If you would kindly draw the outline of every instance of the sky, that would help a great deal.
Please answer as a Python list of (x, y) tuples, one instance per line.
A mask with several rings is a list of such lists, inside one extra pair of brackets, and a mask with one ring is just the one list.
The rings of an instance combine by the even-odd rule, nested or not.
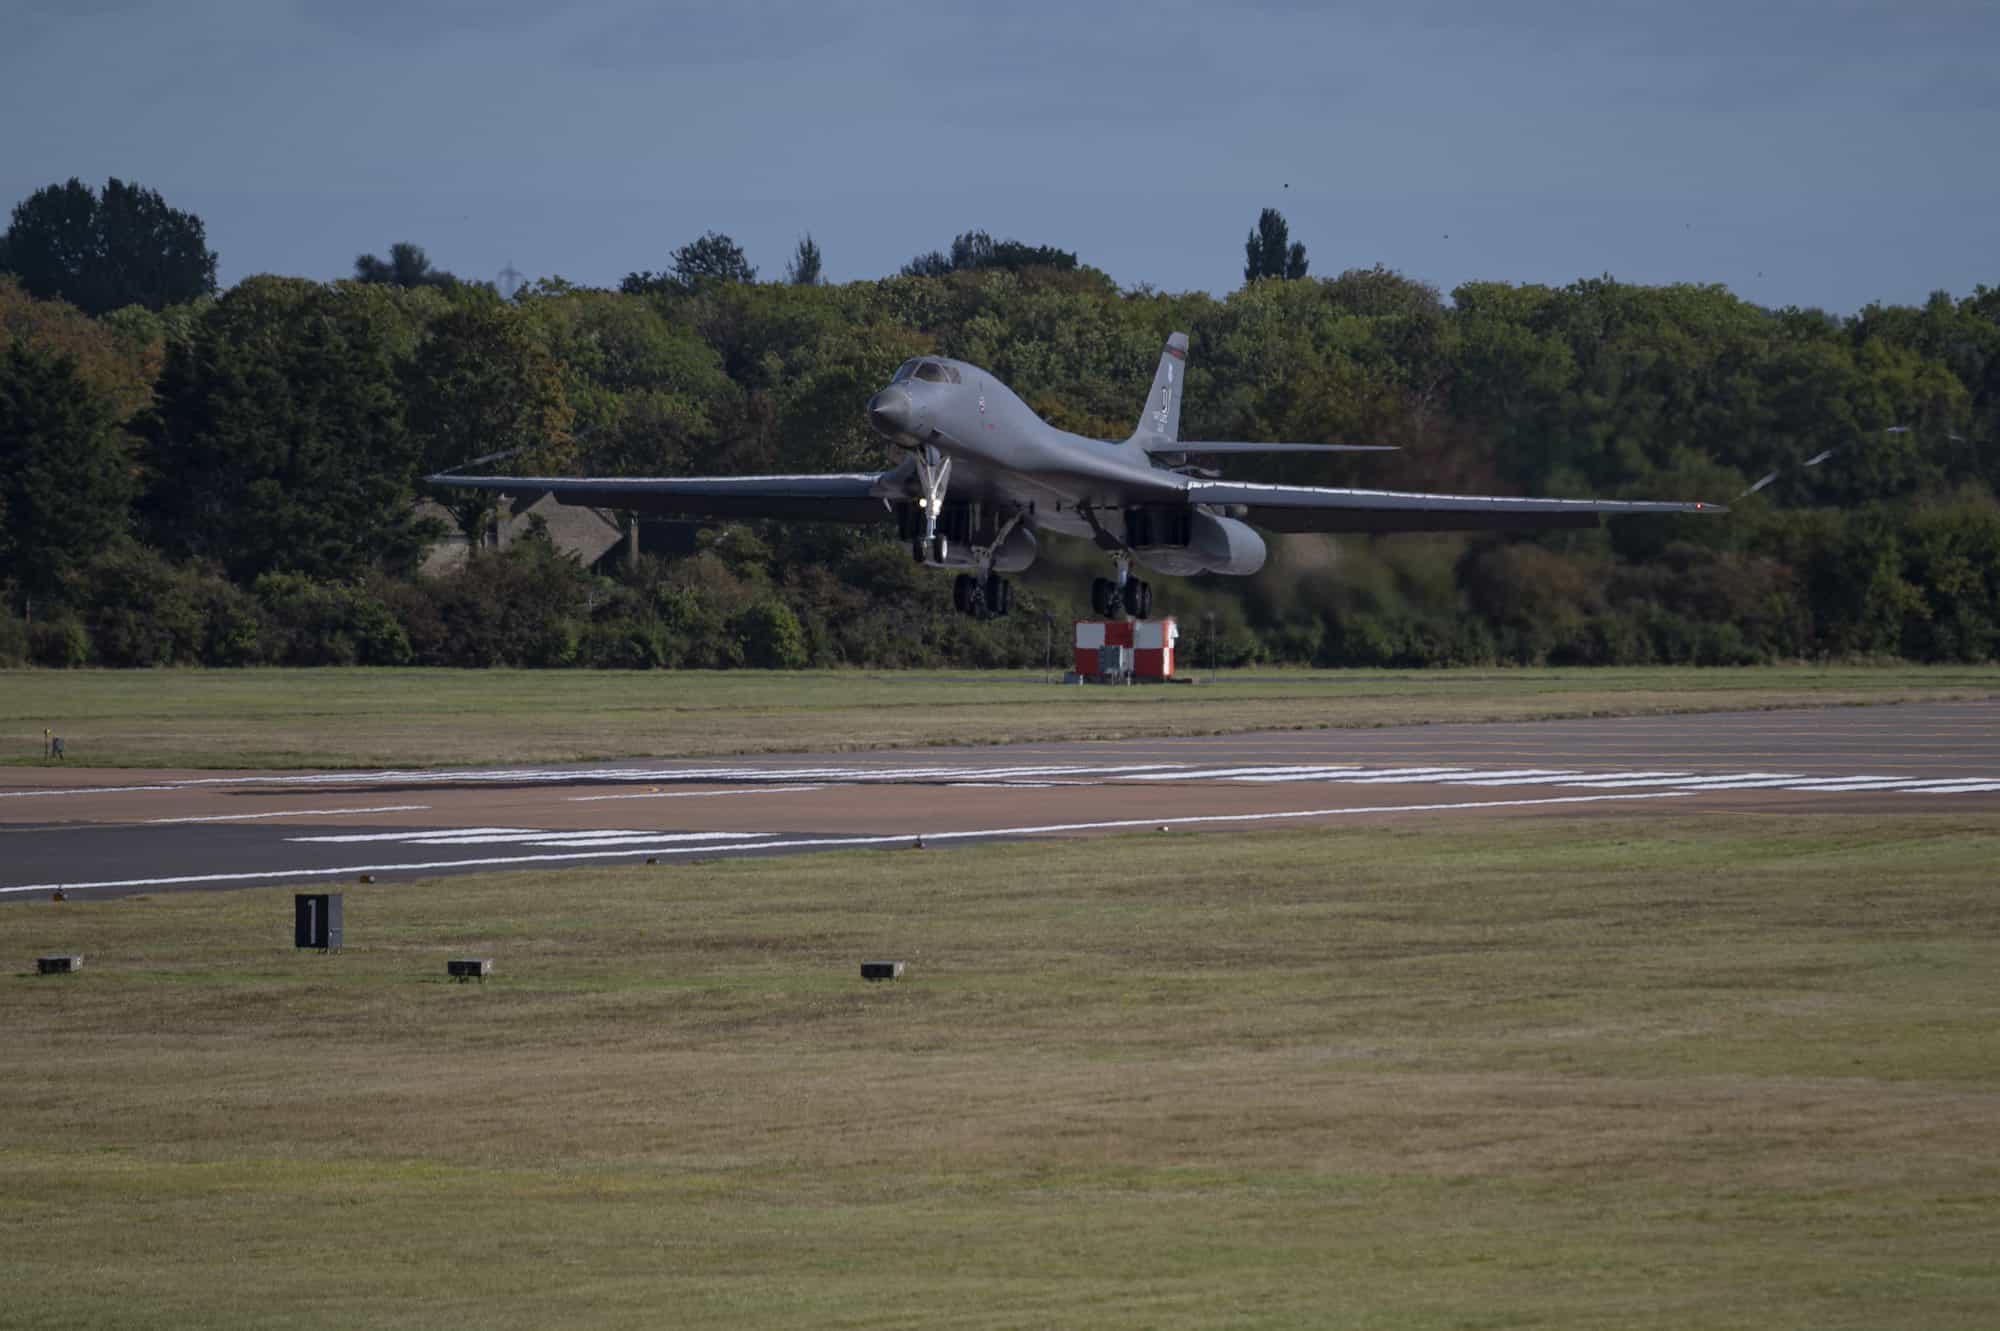
[(411, 240), (459, 276), (492, 280), (504, 269), (609, 286), (630, 270), (669, 268), (673, 249), (711, 229), (733, 236), (766, 278), (780, 276), (800, 236), (813, 235), (832, 281), (878, 278), (968, 229), (1074, 251), (1123, 285), (1226, 293), (1242, 283), (1243, 243), (1263, 206), (1281, 209), (1319, 276), (1380, 264), (1449, 290), (1475, 279), (1559, 284), (1607, 273), (1627, 282), (1719, 282), (1758, 304), (1816, 306), (1838, 313), (2000, 284), (2000, 1), (1434, 1), (1342, 4), (1287, 0), (1232, 5), (1028, 0), (683, 4), (523, 0), (6, 0), (0, 56), (0, 204), (69, 178), (135, 180), (203, 218), (225, 285), (260, 271), (331, 279), (351, 274), (354, 256)]

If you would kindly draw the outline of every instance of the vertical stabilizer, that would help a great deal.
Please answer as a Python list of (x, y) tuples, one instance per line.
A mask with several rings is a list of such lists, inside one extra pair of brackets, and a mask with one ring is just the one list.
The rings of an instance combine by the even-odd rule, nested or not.
[(1161, 356), (1149, 397), (1133, 437), (1134, 441), (1147, 445), (1176, 442), (1178, 437), (1188, 337), (1183, 332), (1174, 332), (1169, 337)]

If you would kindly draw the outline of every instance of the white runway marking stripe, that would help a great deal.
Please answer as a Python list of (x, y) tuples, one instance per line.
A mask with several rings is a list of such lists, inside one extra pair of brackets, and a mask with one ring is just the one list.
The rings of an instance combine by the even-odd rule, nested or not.
[[(1884, 778), (1845, 778), (1833, 784), (1823, 784), (1815, 788), (1818, 793), (1835, 793), (1895, 790), (1908, 790), (1925, 791), (1937, 787), (1947, 790), (1956, 789), (1968, 783), (1956, 782), (1928, 782), (1912, 778)], [(1976, 789), (1981, 788), (1981, 783), (1970, 783), (1969, 788)]]
[(699, 781), (818, 781), (857, 784), (925, 780), (943, 781), (1056, 776), (1121, 776), (1183, 767), (1187, 764), (1146, 763), (1110, 765), (954, 766), (936, 765), (879, 767), (803, 768), (717, 768), (662, 770), (622, 779), (692, 782)]
[[(640, 847), (442, 860), (303, 868), (258, 872), (234, 872), (96, 881), (55, 882), (0, 888), (0, 894), (119, 888), (185, 886), (206, 883), (278, 883), (299, 878), (386, 872), (415, 872), (571, 862), (646, 854), (679, 855), (840, 848), (912, 844), (915, 834), (803, 838), (778, 841), (738, 841), (697, 845), (653, 844)], [(1684, 798), (1687, 792), (1655, 791), (1651, 792), (1380, 806), (1355, 806), (1307, 810), (1080, 822), (922, 833), (926, 843), (1017, 838), (1092, 831), (1111, 831), (1159, 826), (1185, 826), (1267, 822), (1358, 815), (1486, 809)]]
[(417, 845), (452, 845), (520, 843), (546, 845), (585, 844), (669, 843), (750, 839), (772, 835), (759, 832), (667, 832), (638, 829), (566, 830), (502, 829), (435, 829), (386, 834), (293, 836), (286, 838), (289, 842), (309, 844), (342, 844), (397, 841)]
[(803, 785), (697, 791), (655, 791), (606, 795), (568, 797), (568, 802), (596, 802), (680, 798), (702, 798), (724, 796), (763, 795), (783, 793), (800, 793), (827, 789), (823, 784)]
[[(1278, 766), (1256, 766), (1202, 769), (1149, 773), (1125, 778), (1132, 781), (1186, 781), (1246, 778), (1269, 774), (1297, 772), (1303, 770), (1296, 763)], [(1306, 770), (1328, 773), (1360, 771), (1359, 765), (1340, 764), (1317, 767)]]
[(205, 777), (120, 786), (82, 786), (0, 791), (0, 799), (116, 794), (246, 786), (305, 787), (404, 783), (420, 785), (657, 783), (803, 781), (889, 782), (907, 780), (979, 779), (1020, 776), (1111, 776), (1187, 768), (1193, 764), (1156, 762), (1106, 765), (1074, 764), (997, 767), (991, 764), (805, 767), (676, 767), (522, 768), (362, 771)]
[(1810, 777), (1796, 773), (1759, 773), (1747, 771), (1741, 775), (1719, 775), (1686, 781), (1674, 781), (1674, 785), (1683, 789), (1767, 789), (1773, 785), (1781, 785), (1786, 789), (1819, 789), (1824, 785), (1835, 785), (1851, 777)]
[[(600, 785), (719, 784), (730, 789), (622, 791), (566, 796), (571, 803), (809, 792), (830, 787), (905, 783), (1026, 788), (1063, 784), (1081, 785), (1222, 782), (1256, 786), (1313, 783), (1340, 785), (1406, 784), (1498, 788), (1558, 787), (1605, 792), (1652, 789), (1709, 792), (1768, 789), (1799, 792), (1896, 791), (1975, 794), (2000, 788), (2000, 775), (1932, 777), (1872, 774), (1818, 775), (1771, 771), (1601, 770), (1471, 767), (1451, 764), (1392, 766), (1304, 763), (1206, 767), (1188, 763), (950, 763), (920, 764), (906, 761), (882, 766), (853, 765), (786, 768), (742, 765), (607, 767), (583, 770), (530, 768), (419, 772), (328, 773), (202, 778), (118, 787), (0, 791), (0, 797), (106, 794), (217, 788), (280, 789), (401, 782), (430, 787), (495, 784)], [(159, 823), (222, 823), (287, 816), (283, 810), (152, 820)], [(415, 811), (426, 807), (412, 804), (366, 808), (301, 810), (301, 817)]]
[(1507, 784), (1522, 778), (1552, 777), (1570, 778), (1579, 774), (1571, 769), (1513, 769), (1490, 771), (1471, 769), (1463, 776), (1441, 778), (1448, 784), (1474, 784), (1476, 779), (1478, 783)]
[[(487, 867), (513, 867), (541, 863), (565, 863), (592, 859), (625, 858), (648, 852), (641, 850), (616, 849), (559, 853), (485, 857), (481, 858), (285, 869), (259, 872), (236, 872), (196, 874), (90, 882), (60, 882), (0, 888), (0, 894), (84, 890), (104, 888), (184, 886), (203, 883), (256, 882), (276, 884), (300, 878), (383, 872), (409, 872)], [(741, 847), (679, 847), (659, 847), (659, 854), (692, 853), (703, 850), (736, 849)], [(908, 836), (894, 840), (909, 841)]]
[(163, 825), (246, 821), (290, 817), (312, 817), (420, 811), (426, 811), (432, 806), (422, 805), (395, 805), (355, 808), (287, 810), (187, 817), (148, 819), (146, 825)]
[(118, 794), (128, 793), (172, 791), (181, 787), (173, 784), (152, 784), (146, 785), (112, 786), (82, 786), (6, 791), (0, 791), (0, 799), (15, 798), (28, 798), (50, 796)]
[(1437, 769), (1433, 771), (1348, 778), (1329, 778), (1330, 783), (1365, 785), (1392, 784), (1449, 783), (1455, 775), (1464, 773), (1466, 769)]
[(1499, 778), (1476, 773), (1457, 779), (1452, 783), (1473, 786), (1511, 786), (1570, 785), (1594, 782), (1653, 777), (1685, 777), (1693, 774), (1682, 771), (1587, 772), (1580, 771), (1521, 778)]
[[(402, 841), (413, 837), (442, 833), (444, 829), (410, 829), (396, 832), (357, 834), (335, 834), (289, 839), (348, 844)], [(536, 830), (510, 827), (483, 827), (464, 829), (451, 829), (449, 834), (458, 835), (484, 834), (500, 837), (517, 834), (538, 834)]]
[(1238, 778), (1240, 782), (1258, 784), (1321, 780), (1350, 784), (1357, 784), (1399, 777), (1445, 776), (1470, 773), (1462, 767), (1403, 767), (1382, 769), (1350, 769), (1345, 771), (1308, 768), (1282, 774), (1278, 773)]
[[(665, 843), (725, 842), (748, 841), (769, 837), (770, 833), (729, 833), (723, 832), (667, 834), (642, 832), (590, 834), (578, 833), (560, 833), (508, 839), (515, 844), (542, 848), (603, 847), (627, 845), (655, 846)], [(427, 838), (410, 843), (435, 846), (488, 844), (485, 838)]]
[(1804, 780), (1804, 774), (1794, 773), (1752, 773), (1702, 775), (1674, 774), (1662, 776), (1637, 775), (1611, 779), (1575, 778), (1561, 784), (1572, 784), (1593, 789), (1611, 789), (1670, 785), (1679, 788), (1700, 788), (1718, 783), (1757, 780)]
[(1431, 784), (1485, 788), (1550, 786), (1606, 792), (1665, 788), (1688, 793), (1764, 789), (1788, 790), (1800, 793), (1903, 790), (1936, 793), (1975, 793), (2000, 788), (2000, 777), (1921, 778), (1863, 774), (1828, 776), (1761, 771), (1710, 773), (1679, 771), (1586, 771), (1570, 769), (1482, 769), (1447, 766), (1379, 768), (1345, 765), (1335, 767), (1294, 765), (1234, 769), (1222, 768), (1145, 774), (1121, 780), (1152, 783), (1211, 779), (1241, 784), (1270, 785), (1309, 782), (1343, 785)]

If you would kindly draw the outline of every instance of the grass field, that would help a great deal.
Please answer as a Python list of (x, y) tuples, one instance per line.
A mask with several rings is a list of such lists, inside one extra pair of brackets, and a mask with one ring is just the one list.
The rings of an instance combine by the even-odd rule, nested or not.
[(264, 767), (412, 766), (837, 750), (1057, 738), (1082, 739), (1452, 721), (1504, 720), (1987, 697), (2000, 694), (2000, 667), (1860, 667), (1357, 672), (1224, 672), (1196, 687), (1062, 688), (1023, 673), (865, 673), (338, 670), (0, 672), (0, 766), (39, 762), (46, 727), (65, 738), (71, 763), (105, 766)]
[[(348, 951), (332, 958), (289, 951), (290, 894), (268, 891), (0, 907), (0, 1324), (9, 1327), (1420, 1327), (1989, 1328), (2000, 1323), (2000, 828), (1991, 817), (1620, 816), (1019, 845), (490, 877), (347, 889)], [(445, 957), (493, 954), (498, 975), (483, 987), (442, 981)], [(862, 985), (855, 964), (876, 955), (909, 960), (903, 983)], [(85, 953), (73, 978), (21, 973), (38, 951)]]

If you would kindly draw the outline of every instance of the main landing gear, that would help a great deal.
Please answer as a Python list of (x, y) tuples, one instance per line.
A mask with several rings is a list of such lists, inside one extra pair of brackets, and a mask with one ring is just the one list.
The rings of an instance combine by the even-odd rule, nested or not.
[(996, 574), (988, 574), (984, 578), (968, 574), (959, 574), (954, 578), (953, 591), (954, 608), (959, 612), (977, 618), (1000, 617), (1006, 615), (1011, 607), (1011, 584), (1007, 579)]
[(1122, 588), (1114, 579), (1096, 578), (1092, 580), (1091, 601), (1093, 612), (1101, 618), (1116, 618), (1125, 613), (1136, 619), (1150, 618), (1152, 605), (1150, 584), (1140, 579), (1129, 579)]
[(1131, 576), (1131, 557), (1122, 551), (1118, 556), (1118, 575), (1116, 579), (1094, 578), (1091, 585), (1091, 603), (1093, 612), (1101, 618), (1117, 618), (1123, 613), (1139, 620), (1150, 617), (1153, 608), (1150, 583)]
[(920, 490), (909, 505), (896, 508), (900, 538), (908, 542), (913, 561), (921, 566), (970, 570), (956, 575), (953, 585), (953, 605), (959, 613), (978, 618), (1006, 616), (1011, 607), (1011, 585), (994, 571), (997, 562), (1019, 569), (1031, 562), (1035, 546), (1032, 537), (1010, 549), (1010, 542), (1027, 516), (1025, 508), (995, 509), (971, 497), (948, 505), (946, 499), (953, 462), (937, 448), (928, 445), (913, 451), (914, 473)]
[[(1007, 579), (994, 572), (994, 565), (1004, 547), (1023, 519), (1023, 512), (1016, 510), (997, 526), (989, 540), (982, 531), (973, 544), (966, 547), (969, 558), (962, 556), (958, 561), (962, 567), (968, 562), (978, 571), (956, 575), (953, 586), (953, 602), (958, 612), (976, 618), (997, 618), (1007, 615), (1011, 607), (1011, 585)], [(942, 563), (946, 552), (943, 547), (944, 536), (934, 537), (936, 561)], [(967, 525), (977, 531), (979, 526), (976, 521)]]

